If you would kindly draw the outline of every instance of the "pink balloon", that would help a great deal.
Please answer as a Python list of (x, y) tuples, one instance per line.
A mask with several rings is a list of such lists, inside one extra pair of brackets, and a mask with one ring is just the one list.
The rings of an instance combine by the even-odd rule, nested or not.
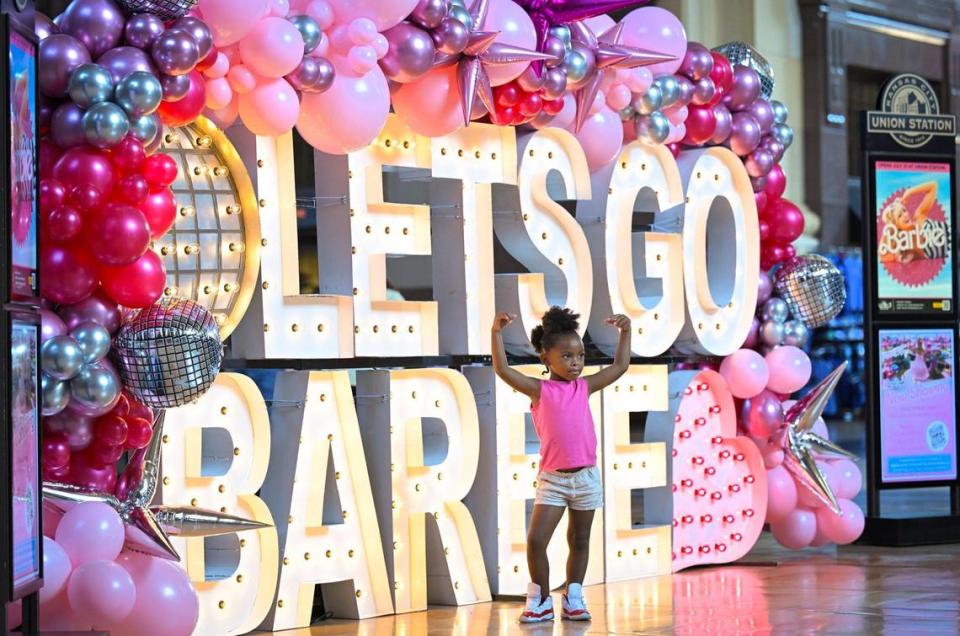
[(773, 166), (766, 176), (766, 181), (764, 191), (767, 195), (769, 204), (781, 198), (786, 190), (786, 175), (778, 164)]
[(783, 394), (790, 394), (802, 388), (809, 381), (812, 369), (809, 357), (799, 348), (787, 345), (778, 347), (770, 351), (765, 358), (769, 368), (770, 378), (767, 386), (770, 390)]
[(769, 373), (766, 362), (760, 354), (750, 349), (740, 349), (724, 359), (720, 367), (720, 373), (726, 381), (731, 392), (735, 397), (743, 399), (755, 397), (766, 387), (769, 377)]
[(587, 118), (579, 132), (575, 134), (585, 153), (590, 171), (595, 172), (615, 159), (619, 153), (623, 142), (623, 127), (619, 116), (607, 107)]
[(801, 549), (807, 547), (814, 540), (817, 530), (817, 522), (818, 518), (813, 511), (803, 508), (795, 508), (780, 521), (770, 524), (771, 531), (776, 540), (784, 546), (790, 549)]
[(393, 95), (393, 107), (398, 116), (416, 133), (430, 137), (444, 136), (462, 128), (464, 124), (456, 66), (439, 68), (430, 71), (416, 81), (401, 85)]
[(218, 52), (213, 64), (203, 71), (204, 76), (210, 79), (216, 79), (225, 77), (231, 66), (229, 59), (223, 52)]
[(45, 536), (43, 540), (43, 563), (44, 575), (43, 586), (39, 592), (39, 602), (43, 604), (52, 599), (60, 593), (74, 568), (65, 550), (54, 540)]
[(823, 507), (817, 510), (816, 515), (818, 525), (822, 528), (823, 534), (837, 544), (847, 544), (856, 540), (863, 532), (865, 521), (862, 510), (852, 501), (848, 499), (839, 499), (841, 514), (837, 514), (827, 507)]
[(831, 461), (833, 471), (835, 475), (836, 483), (835, 494), (838, 498), (847, 499), (853, 499), (861, 490), (863, 481), (862, 474), (857, 464), (847, 459), (840, 459)]
[(233, 97), (233, 92), (228, 81), (224, 78), (219, 78), (206, 81), (206, 101), (205, 106), (212, 110), (218, 110), (228, 106)]
[(131, 613), (137, 597), (137, 593), (133, 580), (127, 570), (111, 560), (96, 560), (79, 565), (71, 575), (67, 587), (67, 594), (70, 605), (80, 620), (96, 625), (112, 625), (121, 621)]
[(235, 95), (228, 105), (221, 109), (208, 113), (218, 126), (223, 129), (229, 128), (239, 118), (239, 98)]
[(67, 589), (62, 589), (60, 594), (42, 605), (40, 613), (40, 627), (44, 632), (63, 631), (71, 632), (78, 631), (90, 631), (91, 623), (80, 620), (69, 604)]
[(246, 0), (238, 4), (235, 0), (200, 0), (198, 7), (202, 14), (204, 22), (208, 25), (213, 35), (214, 43), (218, 48), (232, 44), (239, 41), (252, 31), (268, 10), (268, 0)]
[(321, 29), (324, 31), (328, 30), (333, 24), (335, 20), (333, 9), (326, 0), (295, 0), (292, 4), (292, 8), (299, 9), (301, 6), (304, 14), (309, 16), (316, 20)]
[(78, 303), (70, 305), (61, 305), (58, 310), (59, 315), (65, 323), (68, 330), (73, 330), (83, 322), (92, 321), (105, 328), (112, 335), (119, 329), (121, 317), (118, 305), (105, 296), (102, 290), (98, 289), (86, 299)]
[(269, 10), (271, 16), (284, 17), (290, 12), (290, 4), (289, 0), (270, 0), (270, 6)]
[(768, 523), (775, 523), (781, 521), (796, 508), (798, 500), (797, 488), (793, 477), (781, 464), (779, 466), (767, 470), (768, 501), (766, 519)]
[(784, 458), (784, 452), (781, 448), (770, 445), (763, 450), (763, 456), (764, 464), (767, 469), (775, 468), (782, 465)]
[(390, 97), (387, 81), (379, 67), (375, 67), (367, 75), (355, 77), (339, 73), (331, 88), (325, 92), (304, 94), (301, 103), (301, 112), (296, 127), (305, 140), (319, 150), (332, 154), (342, 154), (363, 148), (375, 139), (384, 126), (389, 111)]
[(137, 595), (133, 609), (127, 617), (112, 633), (116, 636), (144, 636), (144, 625), (150, 625), (150, 636), (189, 636), (193, 633), (199, 614), (199, 602), (197, 594), (186, 573), (180, 566), (172, 562), (132, 552), (123, 552), (116, 562), (128, 572), (136, 585)]
[(355, 74), (364, 75), (377, 66), (377, 57), (376, 50), (371, 46), (364, 45), (362, 46), (355, 46), (350, 49), (347, 55), (346, 60), (348, 66)]
[(125, 533), (122, 521), (116, 512), (105, 503), (88, 502), (77, 505), (64, 514), (57, 529), (56, 540), (64, 550), (75, 567), (92, 561), (103, 560), (111, 561), (116, 558), (123, 546)]
[[(358, 18), (368, 18), (372, 20), (379, 31), (384, 31), (400, 22), (411, 13), (418, 3), (418, 0), (328, 0), (329, 5), (331, 5), (337, 22), (343, 24), (349, 24)], [(311, 11), (309, 7), (306, 12), (311, 16)]]
[(270, 16), (261, 20), (252, 31), (239, 42), (239, 49), (243, 62), (253, 73), (266, 78), (279, 78), (293, 71), (304, 57), (304, 43), (301, 34), (292, 23), (282, 18)]
[(237, 65), (230, 68), (226, 78), (232, 89), (238, 94), (242, 94), (250, 92), (257, 86), (257, 78), (245, 65)]
[(245, 127), (255, 134), (264, 136), (275, 137), (291, 130), (297, 122), (300, 112), (300, 104), (295, 91), (284, 78), (269, 80), (263, 80), (253, 91), (239, 96), (239, 113)]
[[(537, 37), (535, 28), (531, 19), (524, 9), (511, 0), (490, 0), (486, 19), (483, 25), (483, 31), (499, 32), (496, 42), (535, 51), (537, 47)], [(529, 65), (527, 61), (512, 64), (488, 66), (487, 70), (492, 87), (507, 83), (520, 76)]]
[(40, 309), (41, 321), (41, 343), (45, 342), (53, 337), (67, 333), (67, 328), (62, 318), (52, 311), (47, 309)]
[(672, 56), (676, 59), (645, 67), (655, 76), (663, 74), (673, 74), (679, 69), (685, 56), (687, 45), (686, 33), (682, 24), (677, 17), (665, 9), (657, 7), (642, 7), (626, 15), (621, 22), (624, 27), (621, 43), (626, 45), (654, 51)]

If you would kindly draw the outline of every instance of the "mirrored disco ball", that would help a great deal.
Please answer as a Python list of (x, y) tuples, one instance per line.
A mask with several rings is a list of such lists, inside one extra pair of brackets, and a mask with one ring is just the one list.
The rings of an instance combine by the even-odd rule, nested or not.
[(846, 292), (843, 275), (828, 259), (819, 255), (804, 255), (796, 258), (786, 263), (778, 270), (776, 280), (776, 290), (787, 303), (794, 317), (798, 318), (809, 328), (819, 327), (827, 323), (842, 310), (846, 299)]
[(195, 400), (208, 390), (219, 371), (223, 355), (223, 349), (217, 324), (210, 312), (194, 301), (166, 297), (154, 305), (134, 313), (122, 326), (114, 341), (113, 356), (125, 387), (141, 402), (154, 408), (169, 408), (179, 406)]
[(225, 134), (210, 121), (202, 117), (189, 126), (164, 130), (161, 149), (178, 162), (178, 177), (172, 185), (178, 208), (177, 221), (172, 229), (154, 243), (153, 248), (163, 260), (168, 275), (164, 296), (194, 300), (211, 311), (220, 326), (222, 339), (230, 335), (246, 311), (256, 286), (260, 263), (261, 241), (257, 199), (249, 175), (238, 153)]
[(197, 0), (119, 0), (117, 3), (129, 13), (152, 13), (165, 20), (172, 20), (183, 16), (196, 4)]
[(733, 66), (740, 65), (753, 69), (759, 75), (761, 83), (761, 97), (769, 100), (773, 93), (775, 82), (775, 77), (772, 65), (757, 51), (752, 47), (744, 42), (734, 41), (717, 47), (712, 50), (725, 55)]

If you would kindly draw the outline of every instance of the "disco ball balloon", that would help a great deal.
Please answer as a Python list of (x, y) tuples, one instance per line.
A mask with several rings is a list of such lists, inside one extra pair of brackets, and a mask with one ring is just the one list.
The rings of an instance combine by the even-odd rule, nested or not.
[(173, 20), (183, 16), (197, 3), (197, 0), (118, 0), (118, 4), (125, 9), (128, 14), (149, 13), (156, 15), (165, 20)]
[(743, 42), (735, 41), (717, 47), (712, 50), (726, 56), (732, 66), (740, 65), (753, 69), (759, 76), (761, 83), (761, 97), (769, 100), (774, 90), (775, 78), (772, 65), (758, 52), (751, 46)]
[(124, 385), (141, 403), (156, 408), (168, 408), (180, 406), (196, 400), (208, 390), (219, 371), (223, 356), (223, 349), (218, 326), (210, 312), (196, 302), (175, 298), (164, 298), (156, 304), (131, 315), (115, 337), (113, 354)]
[(809, 329), (825, 325), (842, 310), (846, 299), (846, 292), (843, 275), (828, 259), (819, 255), (806, 255), (795, 258), (784, 265), (777, 271), (776, 290), (789, 306), (792, 315), (802, 321)]

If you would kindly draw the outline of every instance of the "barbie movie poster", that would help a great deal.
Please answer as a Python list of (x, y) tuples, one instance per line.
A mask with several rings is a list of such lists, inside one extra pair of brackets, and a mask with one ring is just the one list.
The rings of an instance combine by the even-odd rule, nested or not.
[(35, 137), (36, 123), (36, 71), (33, 44), (17, 32), (11, 30), (9, 47), (10, 143), (11, 161), (10, 190), (11, 214), (11, 294), (13, 301), (38, 297), (37, 264), (38, 203), (36, 197), (36, 141)]
[(878, 162), (876, 166), (877, 298), (879, 312), (948, 312), (952, 310), (953, 296), (952, 222), (950, 165), (945, 163), (897, 162)]
[(880, 355), (880, 422), (882, 481), (886, 483), (950, 480), (957, 477), (956, 424), (954, 365), (954, 334), (952, 329), (881, 329), (879, 333)]
[(41, 490), (39, 480), (39, 444), (38, 439), (40, 417), (37, 386), (39, 350), (38, 329), (35, 324), (26, 323), (13, 319), (11, 326), (11, 357), (10, 398), (13, 477), (12, 482), (12, 496), (13, 578), (15, 590), (38, 579), (40, 570), (40, 532), (39, 519)]

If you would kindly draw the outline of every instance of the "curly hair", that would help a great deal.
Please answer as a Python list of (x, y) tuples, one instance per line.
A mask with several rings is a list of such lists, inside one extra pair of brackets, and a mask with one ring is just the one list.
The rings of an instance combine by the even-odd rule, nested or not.
[(541, 353), (553, 346), (559, 336), (566, 335), (571, 333), (576, 334), (579, 327), (579, 314), (575, 313), (571, 309), (552, 306), (543, 316), (540, 324), (532, 330), (531, 341), (537, 353)]

